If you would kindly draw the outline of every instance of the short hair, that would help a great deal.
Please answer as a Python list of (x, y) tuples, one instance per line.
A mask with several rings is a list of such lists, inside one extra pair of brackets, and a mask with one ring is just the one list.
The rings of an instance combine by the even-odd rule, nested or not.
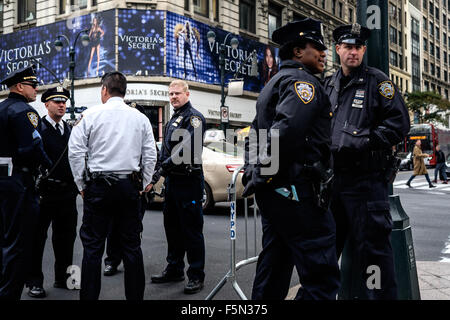
[(180, 86), (182, 87), (184, 92), (185, 92), (189, 91), (189, 87), (187, 82), (183, 80), (174, 80), (169, 84), (169, 88), (175, 86)]
[(294, 55), (293, 50), (294, 48), (298, 47), (302, 49), (306, 48), (307, 41), (303, 40), (305, 39), (301, 39), (297, 41), (291, 41), (285, 44), (280, 48), (279, 52), (279, 56), (281, 60), (288, 60), (292, 59)]
[(122, 73), (117, 71), (107, 73), (102, 77), (101, 82), (102, 86), (104, 86), (109, 94), (109, 95), (113, 96), (117, 96), (124, 97), (126, 93), (127, 86), (127, 82), (126, 78)]

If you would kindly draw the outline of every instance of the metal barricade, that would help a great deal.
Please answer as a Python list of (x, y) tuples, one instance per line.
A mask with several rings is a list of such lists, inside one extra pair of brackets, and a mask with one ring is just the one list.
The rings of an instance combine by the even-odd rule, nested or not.
[(256, 222), (257, 220), (257, 208), (256, 201), (254, 201), (254, 257), (248, 257), (248, 205), (247, 198), (244, 198), (245, 216), (245, 259), (236, 263), (236, 185), (236, 180), (244, 166), (239, 166), (233, 173), (232, 179), (228, 189), (230, 204), (230, 230), (231, 252), (230, 258), (231, 262), (230, 270), (209, 294), (204, 300), (212, 300), (217, 293), (222, 289), (227, 282), (230, 282), (236, 292), (242, 300), (248, 300), (238, 284), (236, 278), (236, 271), (242, 267), (257, 262), (258, 258), (257, 251), (256, 230), (257, 226)]

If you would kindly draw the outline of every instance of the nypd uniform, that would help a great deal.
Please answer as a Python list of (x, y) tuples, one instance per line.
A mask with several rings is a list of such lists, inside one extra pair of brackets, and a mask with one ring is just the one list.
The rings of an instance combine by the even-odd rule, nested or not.
[[(80, 300), (95, 300), (99, 297), (101, 282), (101, 263), (105, 245), (105, 241), (112, 224), (119, 226), (120, 244), (125, 272), (125, 295), (128, 300), (143, 300), (145, 284), (145, 278), (140, 234), (143, 230), (139, 197), (139, 191), (146, 187), (151, 181), (156, 161), (156, 152), (152, 129), (149, 119), (137, 110), (126, 105), (121, 97), (111, 97), (105, 104), (92, 107), (83, 112), (81, 121), (74, 126), (69, 141), (69, 160), (75, 181), (80, 191), (84, 190), (84, 211), (80, 237), (84, 248), (82, 266)], [(142, 168), (143, 180), (140, 184), (134, 177)], [(85, 179), (85, 169), (89, 174), (89, 178)]]
[[(279, 168), (276, 174), (264, 175), (263, 159), (252, 161), (249, 151), (252, 142), (246, 139), (246, 166), (243, 182), (245, 186), (244, 194), (248, 195), (254, 191), (261, 216), (263, 230), (262, 251), (259, 255), (251, 299), (284, 299), (288, 292), (294, 265), (297, 271), (302, 285), (295, 299), (314, 300), (326, 299), (334, 301), (339, 285), (339, 273), (335, 250), (335, 224), (330, 211), (319, 207), (316, 201), (315, 178), (308, 168), (317, 162), (329, 168), (330, 152), (330, 125), (332, 116), (329, 101), (318, 79), (302, 63), (292, 60), (283, 60), (279, 72), (268, 82), (259, 95), (256, 106), (256, 116), (251, 126), (261, 138), (261, 130), (278, 130), (279, 140)], [(283, 46), (291, 42), (305, 41), (325, 51), (321, 29), (321, 22), (310, 18), (290, 23), (274, 31), (272, 40)], [(267, 150), (271, 146), (269, 138)]]
[[(68, 276), (67, 269), (72, 263), (74, 242), (76, 237), (77, 216), (76, 199), (78, 191), (74, 182), (68, 159), (68, 151), (67, 146), (71, 130), (70, 126), (62, 119), (58, 124), (49, 116), (44, 116), (42, 120), (41, 133), (45, 151), (56, 166), (51, 168), (49, 174), (45, 175), (41, 181), (39, 189), (40, 199), (40, 212), (33, 249), (31, 269), (27, 281), (27, 285), (35, 294), (36, 288), (40, 289), (40, 293), (45, 296), (43, 285), (44, 276), (42, 270), (42, 261), (48, 228), (52, 223), (52, 241), (55, 258), (54, 271), (54, 286), (60, 288), (67, 288), (66, 281)], [(61, 87), (47, 89), (40, 98), (43, 103), (53, 100), (66, 102), (70, 96), (69, 91)]]
[[(361, 277), (360, 289), (362, 299), (395, 299), (397, 295), (392, 251), (390, 240), (392, 221), (389, 210), (388, 193), (388, 185), (385, 174), (390, 164), (388, 160), (394, 146), (406, 135), (410, 127), (408, 113), (400, 93), (395, 86), (384, 73), (375, 68), (369, 67), (363, 63), (346, 77), (340, 69), (326, 81), (325, 86), (331, 102), (334, 115), (332, 122), (332, 150), (334, 162), (335, 178), (331, 209), (336, 221), (337, 235), (337, 254), (341, 255), (346, 240), (356, 248), (352, 255), (357, 258), (353, 262)], [(365, 41), (370, 35), (370, 30), (355, 24), (338, 27), (333, 33), (334, 40), (339, 44), (364, 45)], [(381, 289), (368, 289), (366, 285), (367, 267), (373, 265), (379, 266), (381, 273)]]
[[(39, 212), (38, 201), (38, 196), (35, 189), (35, 178), (39, 166), (50, 168), (51, 162), (44, 151), (40, 131), (41, 120), (35, 109), (31, 107), (25, 97), (12, 91), (6, 100), (0, 103), (0, 299), (20, 299), (25, 280), (33, 238), (33, 234)], [(36, 85), (38, 83), (33, 67), (16, 70), (1, 82), (9, 87), (21, 82)]]
[[(165, 197), (163, 213), (164, 217), (164, 225), (168, 246), (167, 260), (168, 264), (162, 276), (152, 276), (152, 282), (158, 282), (184, 280), (184, 257), (186, 253), (189, 266), (187, 273), (189, 280), (199, 282), (201, 287), (204, 280), (205, 248), (203, 233), (203, 219), (202, 202), (204, 186), (204, 178), (201, 163), (203, 136), (206, 126), (205, 120), (202, 114), (191, 106), (189, 100), (185, 105), (175, 110), (173, 115), (164, 130), (164, 139), (160, 154), (162, 174), (165, 178)], [(190, 151), (189, 164), (184, 163), (178, 164), (174, 158), (181, 155), (185, 151)], [(177, 129), (183, 129), (190, 135), (181, 137), (184, 148), (180, 148), (180, 137), (175, 138), (178, 133)]]

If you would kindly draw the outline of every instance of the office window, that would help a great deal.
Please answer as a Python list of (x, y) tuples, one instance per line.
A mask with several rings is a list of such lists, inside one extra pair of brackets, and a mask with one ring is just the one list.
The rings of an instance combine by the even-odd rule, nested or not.
[(447, 82), (448, 80), (448, 76), (447, 72), (444, 72), (444, 81)]
[(343, 5), (340, 1), (339, 3), (339, 17), (342, 18), (343, 18)]
[(333, 15), (336, 15), (336, 0), (332, 0), (332, 6), (331, 11)]
[(434, 56), (434, 51), (435, 53), (434, 48), (434, 44), (430, 42), (429, 46), (430, 50), (431, 51), (429, 51), (432, 56)]
[(401, 48), (402, 46), (402, 39), (403, 39), (401, 31), (398, 31), (398, 44)]
[(349, 19), (350, 23), (353, 23), (353, 9), (351, 8), (349, 8)]
[(429, 71), (429, 65), (427, 60), (424, 60), (424, 72), (428, 73)]
[(430, 63), (430, 74), (434, 76), (435, 74), (435, 65), (432, 63)]
[(254, 33), (255, 33), (256, 29), (256, 24), (255, 20), (256, 18), (255, 9), (256, 5), (255, 4), (255, 0), (240, 0), (239, 3), (239, 8), (240, 28)]
[(193, 3), (194, 13), (197, 14), (207, 17), (209, 17), (209, 0), (193, 0)]
[(436, 58), (439, 59), (440, 59), (440, 49), (437, 45), (436, 47)]
[(66, 13), (66, 8), (68, 1), (66, 0), (59, 0), (59, 14), (63, 14)]
[(434, 83), (431, 83), (431, 91), (435, 92), (436, 91), (436, 87)]
[(402, 13), (401, 8), (398, 8), (398, 21), (401, 25), (402, 23)]
[(428, 18), (423, 17), (423, 28), (425, 32), (427, 29), (428, 24), (427, 19)]
[(390, 42), (393, 43), (397, 44), (397, 31), (394, 27), (390, 26), (389, 28), (390, 36)]
[(269, 3), (269, 21), (268, 30), (269, 34), (268, 35), (270, 40), (272, 37), (273, 31), (280, 27), (281, 27), (281, 7), (279, 7), (272, 3)]
[(447, 53), (445, 50), (443, 54), (444, 58), (444, 63), (447, 63), (448, 62), (447, 57)]
[(92, 0), (92, 5), (91, 3), (92, 7), (97, 6), (98, 2), (97, 4), (97, 0)]
[(0, 28), (4, 27), (3, 26), (3, 0), (1, 0), (0, 3)]
[(433, 22), (430, 21), (429, 24), (429, 31), (431, 36), (434, 36), (434, 26)]
[(397, 53), (391, 50), (390, 51), (390, 61), (391, 65), (396, 66), (397, 68), (398, 64), (398, 60)]
[(447, 44), (447, 36), (444, 32), (443, 35), (443, 41), (445, 47)]
[(447, 23), (447, 19), (445, 13), (443, 16), (443, 24), (445, 27)]
[(439, 27), (436, 27), (436, 38), (438, 42), (440, 39), (440, 31)]
[(429, 5), (429, 12), (432, 16), (434, 13), (434, 6), (432, 2), (430, 0)]
[(437, 21), (439, 21), (440, 15), (439, 10), (436, 6), (435, 11), (435, 17)]
[(403, 69), (403, 56), (400, 54), (398, 54), (398, 58), (399, 68), (402, 69)]
[(441, 87), (439, 86), (438, 85), (437, 90), (439, 95), (441, 95)]
[(17, 23), (22, 23), (33, 20), (36, 18), (36, 0), (18, 0), (18, 18)]
[(449, 99), (449, 94), (448, 89), (445, 89), (445, 99), (449, 100), (447, 99)]
[(321, 5), (322, 9), (326, 9), (326, 2), (327, 1), (323, 0), (321, 1)]
[(441, 70), (439, 66), (437, 66), (436, 69), (436, 76), (439, 80), (441, 76)]
[(427, 9), (428, 0), (423, 0), (423, 9)]
[(397, 19), (397, 7), (393, 4), (389, 2), (389, 15), (391, 19)]
[(84, 9), (87, 8), (87, 0), (70, 0), (70, 4), (72, 8), (74, 6), (80, 9)]

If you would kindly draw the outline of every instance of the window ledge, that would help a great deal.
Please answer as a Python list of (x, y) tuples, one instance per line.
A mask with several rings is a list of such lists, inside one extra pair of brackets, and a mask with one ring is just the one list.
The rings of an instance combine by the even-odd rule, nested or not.
[(14, 32), (22, 30), (26, 30), (32, 28), (32, 27), (36, 27), (36, 19), (25, 22), (16, 24), (13, 26), (13, 30)]

